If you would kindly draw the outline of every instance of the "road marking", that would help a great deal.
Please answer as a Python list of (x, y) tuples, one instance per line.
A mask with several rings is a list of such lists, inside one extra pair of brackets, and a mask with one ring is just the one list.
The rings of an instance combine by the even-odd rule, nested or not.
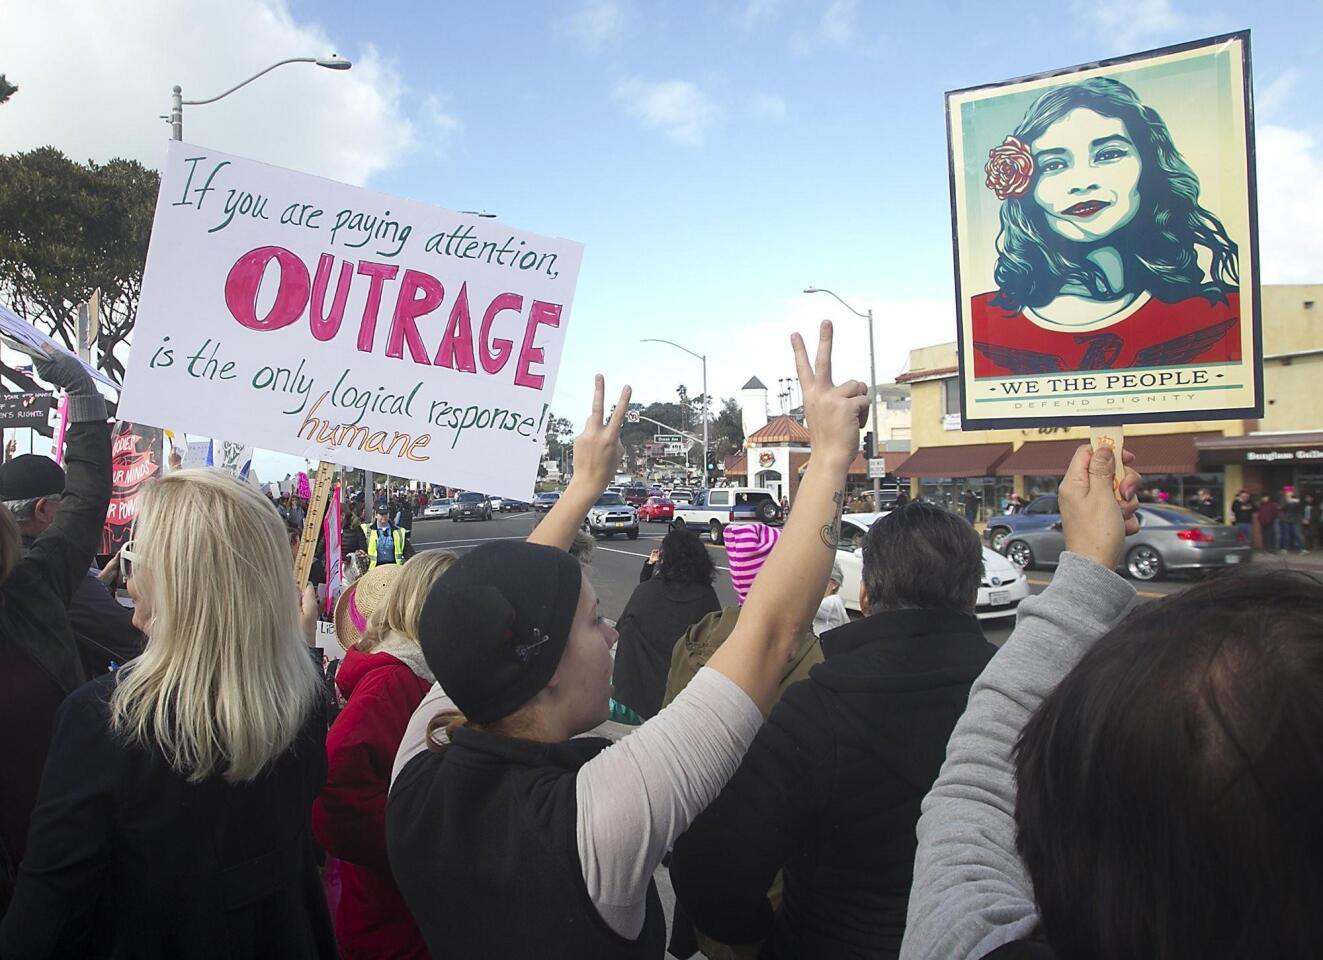
[[(645, 553), (636, 553), (631, 551), (608, 547), (604, 547), (597, 543), (594, 549), (607, 552), (611, 552), (634, 556), (646, 559), (650, 555)], [(725, 566), (715, 566), (716, 569), (729, 572), (729, 568)]]

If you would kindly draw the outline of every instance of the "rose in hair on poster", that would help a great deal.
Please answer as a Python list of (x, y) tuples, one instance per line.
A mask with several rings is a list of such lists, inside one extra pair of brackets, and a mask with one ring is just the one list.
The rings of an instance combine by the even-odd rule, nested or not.
[(212, 437), (238, 437), (248, 444), (301, 457), (527, 499), (531, 496), (582, 255), (581, 245), (406, 199), (389, 196), (173, 141), (166, 156), (120, 414)]
[(1259, 416), (1263, 410), (1248, 33), (1240, 33), (947, 94), (963, 425), (967, 428), (1119, 423)]

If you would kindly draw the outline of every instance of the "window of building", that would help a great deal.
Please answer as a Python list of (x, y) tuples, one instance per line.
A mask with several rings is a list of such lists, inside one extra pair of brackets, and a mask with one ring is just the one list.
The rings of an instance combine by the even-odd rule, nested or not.
[(942, 381), (942, 415), (960, 414), (960, 392), (958, 378), (949, 378)]

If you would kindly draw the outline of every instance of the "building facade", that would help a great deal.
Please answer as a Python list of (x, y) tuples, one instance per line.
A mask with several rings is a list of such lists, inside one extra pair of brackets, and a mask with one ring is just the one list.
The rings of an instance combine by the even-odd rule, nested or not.
[[(1323, 288), (1323, 284), (1262, 287), (1265, 411), (1262, 420), (1210, 421), (1126, 425), (1125, 445), (1135, 453), (1149, 492), (1165, 494), (1169, 502), (1185, 504), (1205, 487), (1225, 506), (1242, 487), (1254, 494), (1278, 495), (1285, 485), (1323, 498)], [(1088, 427), (1046, 427), (1015, 430), (961, 430), (955, 342), (948, 342), (911, 351), (908, 372), (896, 378), (911, 387), (911, 454), (902, 469), (911, 482), (911, 494), (984, 519), (991, 513), (1003, 510), (1012, 493), (1027, 497), (1052, 491), (1075, 446), (1088, 440)]]

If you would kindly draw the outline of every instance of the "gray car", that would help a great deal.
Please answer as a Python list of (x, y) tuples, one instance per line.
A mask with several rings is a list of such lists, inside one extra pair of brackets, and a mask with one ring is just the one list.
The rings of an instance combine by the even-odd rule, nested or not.
[[(1144, 581), (1160, 579), (1168, 572), (1212, 570), (1250, 562), (1252, 550), (1243, 533), (1184, 507), (1146, 504), (1140, 506), (1137, 514), (1140, 524), (1139, 532), (1125, 541), (1125, 551), (1121, 566), (1134, 579)], [(1015, 531), (1005, 539), (1002, 550), (1009, 559), (1023, 570), (1056, 566), (1065, 547), (1063, 532), (1059, 521), (1045, 528)]]

